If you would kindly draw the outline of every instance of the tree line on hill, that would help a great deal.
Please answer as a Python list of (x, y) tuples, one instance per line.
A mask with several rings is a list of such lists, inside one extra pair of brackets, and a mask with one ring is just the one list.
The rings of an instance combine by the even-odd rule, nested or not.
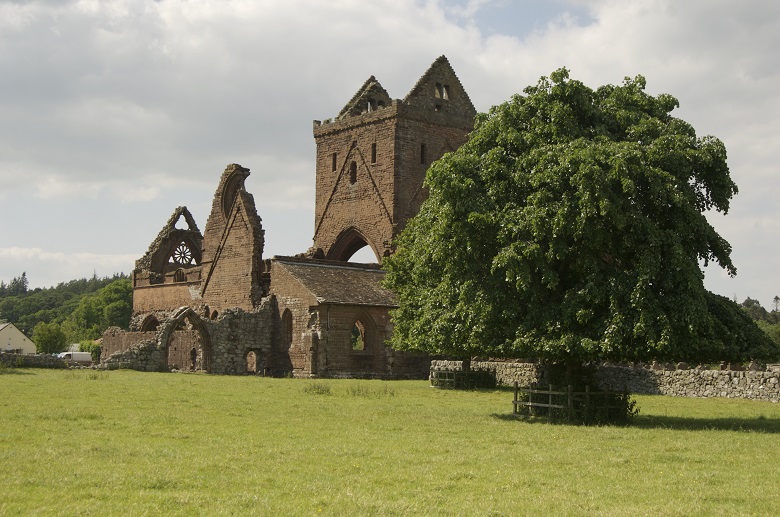
[(767, 336), (774, 342), (780, 346), (780, 296), (775, 296), (772, 303), (773, 307), (770, 312), (762, 306), (759, 301), (748, 297), (741, 303), (741, 307)]
[(114, 326), (128, 328), (132, 310), (132, 288), (129, 276), (121, 274), (100, 278), (96, 276), (61, 283), (54, 287), (29, 289), (26, 272), (7, 283), (0, 281), (0, 320), (12, 323), (35, 343), (39, 353), (54, 353), (62, 351), (71, 343), (81, 343), (81, 348), (90, 351), (95, 346), (91, 344), (100, 337), (107, 327)]

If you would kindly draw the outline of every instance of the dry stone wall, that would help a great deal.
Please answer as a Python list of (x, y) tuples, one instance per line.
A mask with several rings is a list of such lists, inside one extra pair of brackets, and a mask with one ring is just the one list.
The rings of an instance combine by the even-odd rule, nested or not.
[[(596, 379), (600, 389), (620, 391), (627, 389), (630, 393), (643, 394), (658, 394), (675, 396), (707, 398), (711, 397), (740, 398), (776, 402), (780, 401), (780, 371), (753, 371), (690, 369), (661, 369), (649, 367), (633, 367), (618, 365), (603, 365), (597, 368)], [(494, 372), (498, 385), (511, 386), (515, 381), (522, 385), (530, 385), (537, 382), (544, 383), (546, 375), (542, 365), (535, 363), (484, 361), (472, 361), (471, 370)], [(431, 370), (447, 370), (462, 371), (462, 361), (451, 361), (440, 360), (431, 362)]]
[(67, 368), (66, 362), (54, 356), (48, 355), (28, 355), (18, 354), (0, 353), (0, 363), (8, 367), (29, 368)]

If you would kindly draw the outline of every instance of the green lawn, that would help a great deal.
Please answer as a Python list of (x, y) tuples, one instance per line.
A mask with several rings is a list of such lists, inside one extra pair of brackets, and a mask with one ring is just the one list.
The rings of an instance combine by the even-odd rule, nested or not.
[(61, 371), (8, 369), (0, 378), (0, 515), (211, 515), (274, 514), (387, 515), (430, 514), (519, 515), (764, 515), (780, 513), (780, 481), (778, 477), (780, 404), (722, 399), (684, 399), (656, 396), (637, 397), (642, 413), (631, 427), (583, 427), (514, 420), (510, 391), (442, 391), (416, 381), (305, 380), (81, 370)]

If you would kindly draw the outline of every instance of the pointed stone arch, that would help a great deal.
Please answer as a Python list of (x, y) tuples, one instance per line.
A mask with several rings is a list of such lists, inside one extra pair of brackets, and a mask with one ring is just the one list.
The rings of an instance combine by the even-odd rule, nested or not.
[(146, 316), (143, 321), (141, 325), (140, 332), (150, 332), (157, 331), (160, 325), (158, 318), (153, 314), (149, 314), (151, 315)]
[[(210, 372), (212, 360), (212, 349), (208, 329), (199, 315), (191, 307), (180, 307), (163, 323), (159, 337), (158, 343), (166, 362), (166, 369), (170, 368), (199, 370)], [(182, 325), (187, 325), (187, 330), (191, 332), (186, 336), (177, 336), (176, 332), (180, 330)], [(176, 343), (177, 348), (174, 352), (171, 347), (172, 342)]]
[(326, 257), (328, 260), (346, 261), (359, 250), (365, 246), (369, 246), (373, 252), (379, 264), (382, 258), (377, 249), (377, 248), (358, 228), (351, 226), (340, 233), (333, 245), (330, 248)]
[(377, 345), (376, 341), (376, 325), (372, 317), (366, 313), (360, 310), (354, 317), (350, 329), (350, 349), (354, 352), (372, 352)]

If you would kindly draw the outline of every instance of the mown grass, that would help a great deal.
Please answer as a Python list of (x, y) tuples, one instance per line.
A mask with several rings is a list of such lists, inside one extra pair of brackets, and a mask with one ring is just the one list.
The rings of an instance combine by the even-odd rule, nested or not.
[(630, 427), (585, 427), (516, 420), (511, 417), (511, 391), (447, 391), (432, 389), (424, 382), (276, 379), (179, 374), (78, 371), (17, 370), (0, 376), (0, 514), (121, 515), (309, 515), (313, 514), (352, 515), (462, 514), (497, 515), (771, 515), (780, 507), (777, 461), (780, 456), (780, 405), (728, 399), (687, 399), (653, 396), (637, 397), (642, 413)]

